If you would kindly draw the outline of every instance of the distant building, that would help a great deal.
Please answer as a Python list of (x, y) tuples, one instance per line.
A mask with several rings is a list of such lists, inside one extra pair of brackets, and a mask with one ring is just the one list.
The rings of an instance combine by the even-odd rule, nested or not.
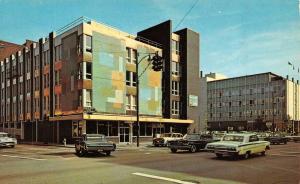
[[(300, 88), (299, 81), (289, 80), (270, 72), (266, 73), (230, 78), (218, 79), (214, 78), (212, 74), (208, 75), (201, 79), (207, 86), (207, 102), (200, 105), (208, 110), (206, 114), (207, 125), (203, 124), (210, 130), (272, 130), (273, 128), (276, 130), (299, 131), (300, 111)], [(271, 126), (274, 121), (274, 127)]]
[[(197, 120), (197, 113), (193, 113), (198, 107), (198, 87), (191, 84), (199, 79), (199, 34), (187, 29), (184, 29), (175, 33), (170, 32), (170, 22), (159, 24), (169, 27), (169, 33), (163, 28), (154, 40), (151, 36), (151, 29), (155, 34), (159, 25), (140, 32), (134, 36), (111, 27), (88, 19), (83, 18), (75, 21), (56, 32), (51, 32), (47, 38), (42, 38), (38, 41), (23, 46), (1, 60), (1, 73), (0, 78), (1, 82), (0, 131), (5, 131), (25, 141), (52, 142), (61, 142), (65, 137), (69, 143), (83, 133), (99, 133), (107, 135), (109, 139), (116, 142), (131, 143), (135, 142), (137, 133), (136, 116), (136, 63), (140, 61), (140, 73), (142, 73), (149, 63), (146, 56), (143, 61), (139, 60), (150, 53), (157, 52), (165, 58), (164, 72), (156, 72), (148, 68), (140, 79), (140, 129), (141, 141), (149, 141), (156, 134), (172, 131), (186, 133), (188, 128)], [(164, 45), (164, 40), (169, 40), (169, 45)]]

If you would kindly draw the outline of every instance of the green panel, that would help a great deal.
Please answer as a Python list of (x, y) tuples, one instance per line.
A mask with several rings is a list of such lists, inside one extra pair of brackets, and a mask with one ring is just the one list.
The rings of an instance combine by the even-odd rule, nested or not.
[(93, 106), (98, 112), (113, 113), (118, 113), (125, 114), (125, 98), (126, 94), (125, 77), (126, 66), (125, 63), (126, 51), (125, 42), (119, 39), (101, 34), (97, 32), (93, 32), (93, 97)]
[[(161, 78), (162, 75), (161, 72), (155, 72), (152, 70), (152, 66), (150, 63), (150, 65), (140, 78), (140, 114), (145, 115), (154, 115), (161, 116), (162, 114), (162, 103), (161, 105), (162, 99)], [(139, 59), (140, 60), (141, 59), (149, 53), (155, 53), (155, 50), (143, 47), (138, 47)], [(148, 57), (146, 57), (146, 58), (142, 60), (139, 66), (139, 73), (141, 74), (149, 64)], [(153, 83), (153, 81), (156, 81), (156, 84)]]

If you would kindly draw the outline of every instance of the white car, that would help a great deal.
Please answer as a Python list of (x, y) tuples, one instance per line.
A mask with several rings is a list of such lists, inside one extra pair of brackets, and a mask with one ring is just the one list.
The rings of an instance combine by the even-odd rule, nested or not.
[(17, 145), (17, 140), (14, 138), (9, 137), (7, 133), (3, 132), (0, 132), (0, 147), (15, 147), (16, 143)]
[(165, 134), (161, 134), (158, 138), (154, 138), (153, 141), (153, 145), (157, 147), (160, 146), (168, 146), (168, 142), (174, 140), (178, 140), (183, 138), (183, 135), (180, 133), (163, 133)]
[(270, 142), (266, 141), (260, 141), (258, 137), (255, 133), (249, 133), (245, 134), (227, 134), (218, 142), (208, 143), (205, 148), (207, 151), (215, 153), (218, 158), (225, 156), (228, 156), (237, 157), (241, 156), (247, 159), (251, 156), (249, 155), (260, 153), (261, 155), (265, 155), (266, 151), (271, 148), (270, 147)]

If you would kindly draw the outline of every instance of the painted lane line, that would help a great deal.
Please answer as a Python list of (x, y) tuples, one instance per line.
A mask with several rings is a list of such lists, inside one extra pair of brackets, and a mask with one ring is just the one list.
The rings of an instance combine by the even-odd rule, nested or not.
[(145, 177), (150, 178), (161, 180), (167, 181), (180, 184), (195, 184), (195, 183), (184, 181), (170, 178), (158, 176), (152, 175), (142, 173), (138, 173), (138, 172), (136, 173), (131, 173), (134, 175), (141, 176)]
[(289, 157), (298, 157), (298, 155), (290, 155), (276, 154), (268, 154), (271, 156), (276, 156)]
[(13, 155), (0, 155), (1, 156), (6, 157), (17, 158), (22, 159), (26, 159), (40, 161), (46, 160), (47, 159), (42, 159), (29, 157), (25, 157)]

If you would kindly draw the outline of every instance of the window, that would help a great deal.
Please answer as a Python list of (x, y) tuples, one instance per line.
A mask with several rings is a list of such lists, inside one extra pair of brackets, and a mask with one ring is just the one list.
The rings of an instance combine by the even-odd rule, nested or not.
[(129, 86), (136, 86), (136, 73), (128, 71), (126, 71), (126, 85)]
[(61, 45), (59, 45), (55, 47), (55, 61), (61, 60), (62, 58), (62, 51), (61, 47), (62, 49)]
[(179, 115), (179, 101), (172, 101), (172, 109), (171, 112), (172, 110), (172, 115)]
[(82, 54), (83, 50), (83, 35), (79, 35), (77, 38), (77, 42), (78, 54)]
[(174, 75), (179, 76), (180, 74), (180, 67), (178, 62), (172, 61), (172, 75)]
[(127, 63), (129, 63), (136, 64), (137, 60), (137, 55), (138, 57), (137, 50), (133, 49), (127, 47), (126, 50), (127, 55), (126, 58)]
[(60, 95), (56, 94), (55, 95), (55, 109), (60, 109), (59, 101), (60, 99)]
[(233, 106), (232, 105), (232, 102), (229, 102), (229, 107)]
[(232, 112), (229, 112), (229, 117), (232, 117)]
[(74, 81), (75, 83), (74, 77), (75, 76), (71, 75), (71, 83), (70, 81), (71, 85), (70, 83), (71, 87), (71, 91), (74, 91)]
[(172, 95), (179, 95), (179, 82), (175, 81), (172, 81)]
[(253, 93), (253, 89), (250, 89), (250, 95), (254, 94)]
[(86, 44), (86, 52), (92, 52), (92, 37), (88, 35), (85, 35), (86, 41), (85, 46)]
[(239, 101), (239, 107), (243, 106), (242, 105), (242, 101)]
[(250, 104), (251, 106), (254, 105), (254, 100), (250, 100)]
[(259, 140), (258, 136), (254, 135), (249, 137), (249, 142), (254, 142)]
[(92, 79), (92, 63), (90, 62), (86, 62), (86, 79)]
[(263, 87), (261, 90), (262, 95), (263, 94), (264, 94), (265, 91)]
[(59, 85), (60, 83), (60, 71), (58, 70), (56, 71), (55, 72), (55, 85)]
[(92, 105), (92, 91), (88, 89), (86, 91), (86, 105), (87, 107), (91, 107)]
[(126, 110), (134, 110), (135, 112), (136, 108), (136, 96), (130, 95), (126, 95)]
[(177, 54), (179, 54), (179, 42), (174, 40), (172, 40), (172, 52), (173, 52)]

